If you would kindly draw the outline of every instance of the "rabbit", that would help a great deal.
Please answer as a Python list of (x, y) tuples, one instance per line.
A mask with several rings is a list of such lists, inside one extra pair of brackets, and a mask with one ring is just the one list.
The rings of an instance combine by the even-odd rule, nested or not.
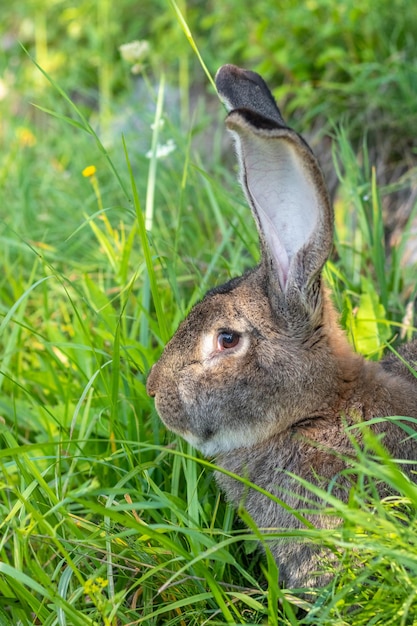
[[(226, 64), (216, 74), (216, 87), (228, 111), (226, 126), (234, 136), (240, 167), (241, 182), (258, 228), (261, 253), (259, 264), (245, 274), (209, 291), (181, 324), (148, 376), (147, 389), (164, 424), (228, 471), (244, 477), (281, 500), (281, 504), (219, 470), (215, 479), (235, 506), (243, 505), (260, 528), (290, 530), (305, 527), (301, 512), (316, 497), (296, 477), (331, 490), (334, 496), (346, 499), (349, 485), (346, 472), (339, 476), (354, 450), (345, 426), (385, 416), (417, 417), (417, 377), (397, 357), (391, 356), (379, 363), (367, 361), (353, 350), (339, 324), (336, 313), (322, 279), (322, 270), (333, 246), (333, 212), (319, 164), (304, 139), (286, 125), (268, 87), (259, 74)], [(271, 541), (271, 550), (279, 566), (280, 581), (291, 589), (326, 584), (329, 576), (320, 572), (321, 552), (318, 546), (285, 537)], [(417, 441), (391, 420), (374, 420), (370, 427), (395, 458), (410, 461), (402, 468), (412, 477), (417, 468)], [(305, 517), (319, 528), (333, 528), (341, 521), (319, 513)], [(407, 344), (405, 355), (415, 369), (417, 358), (417, 340)]]

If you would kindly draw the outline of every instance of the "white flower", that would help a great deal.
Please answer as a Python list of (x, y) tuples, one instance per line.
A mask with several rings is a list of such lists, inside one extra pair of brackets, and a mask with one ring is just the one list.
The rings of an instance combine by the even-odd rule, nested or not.
[[(157, 145), (156, 154), (156, 158), (159, 159), (164, 158), (167, 156), (176, 149), (176, 145), (174, 141), (172, 139), (168, 139), (167, 143), (162, 145), (163, 144), (159, 144)], [(150, 150), (145, 154), (148, 159), (152, 158), (152, 150)]]
[(130, 70), (133, 75), (136, 75), (141, 73), (144, 68), (144, 64), (142, 63), (134, 63), (136, 64), (132, 65), (131, 70)]
[(120, 45), (119, 48), (120, 53), (123, 59), (129, 63), (139, 65), (142, 60), (148, 55), (150, 48), (149, 42), (145, 40), (136, 40), (131, 42)]
[(165, 121), (162, 117), (160, 118), (159, 118), (158, 122), (155, 122), (150, 125), (151, 130), (153, 130), (153, 131), (157, 129), (160, 130), (164, 127), (165, 123)]

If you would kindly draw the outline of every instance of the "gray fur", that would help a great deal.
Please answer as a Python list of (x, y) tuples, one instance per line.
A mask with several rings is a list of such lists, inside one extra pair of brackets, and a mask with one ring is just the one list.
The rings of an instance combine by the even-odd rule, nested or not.
[[(157, 410), (167, 427), (187, 439), (226, 469), (245, 477), (277, 496), (296, 511), (305, 508), (304, 498), (314, 498), (290, 473), (326, 488), (345, 466), (339, 455), (353, 454), (344, 424), (391, 415), (417, 417), (417, 379), (395, 356), (388, 356), (380, 363), (368, 362), (353, 351), (336, 320), (335, 311), (323, 286), (320, 272), (331, 251), (333, 236), (333, 213), (318, 163), (303, 139), (285, 125), (265, 82), (256, 74), (228, 65), (220, 69), (216, 78), (219, 92), (230, 111), (226, 123), (235, 135), (241, 170), (242, 183), (258, 227), (261, 249), (261, 263), (249, 273), (209, 292), (184, 320), (152, 369), (147, 382), (148, 393), (155, 398)], [(216, 479), (234, 505), (244, 505), (260, 528), (295, 529), (303, 525), (295, 515), (254, 490), (245, 491), (241, 483), (218, 472)], [(273, 543), (272, 550), (280, 567), (280, 576), (290, 587), (325, 583), (325, 578), (314, 575), (320, 564), (320, 550), (311, 544), (284, 540)], [(407, 439), (401, 427), (387, 420), (371, 426), (376, 433), (380, 433), (389, 452), (397, 459), (417, 460), (417, 439)], [(349, 480), (344, 476), (337, 478), (332, 494), (345, 499)], [(319, 528), (329, 528), (339, 522), (319, 513), (310, 519)], [(240, 336), (237, 346), (224, 348), (219, 339), (226, 332)], [(417, 340), (406, 346), (403, 356), (413, 364), (417, 359)], [(417, 463), (403, 466), (409, 473), (417, 469)]]

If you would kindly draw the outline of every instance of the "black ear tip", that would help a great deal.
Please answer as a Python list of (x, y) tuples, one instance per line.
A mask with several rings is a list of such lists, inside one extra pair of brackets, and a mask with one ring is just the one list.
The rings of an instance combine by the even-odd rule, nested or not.
[(217, 89), (220, 97), (226, 105), (226, 108), (230, 111), (238, 109), (245, 109), (273, 121), (280, 126), (285, 126), (285, 125), (275, 101), (267, 85), (261, 76), (252, 71), (243, 69), (231, 64), (225, 64), (217, 71), (215, 79)]
[(215, 80), (217, 81), (218, 78), (222, 78), (226, 75), (232, 75), (237, 73), (242, 70), (238, 67), (232, 64), (223, 64), (225, 65), (220, 66), (216, 73)]
[(241, 69), (231, 64), (225, 64), (219, 68), (215, 76), (215, 83), (218, 91), (221, 95), (224, 92), (228, 84), (232, 81), (234, 82), (238, 73)]
[(226, 119), (226, 126), (231, 130), (236, 130), (242, 126), (241, 120), (244, 120), (248, 125), (254, 129), (269, 131), (287, 129), (288, 128), (284, 122), (258, 112), (251, 109), (243, 107), (239, 109), (230, 111)]
[(270, 92), (265, 82), (261, 76), (255, 72), (241, 68), (232, 64), (225, 64), (218, 69), (215, 78), (216, 85), (220, 93), (223, 85), (230, 85), (230, 81), (234, 83), (239, 81), (248, 82), (252, 82), (268, 92)]

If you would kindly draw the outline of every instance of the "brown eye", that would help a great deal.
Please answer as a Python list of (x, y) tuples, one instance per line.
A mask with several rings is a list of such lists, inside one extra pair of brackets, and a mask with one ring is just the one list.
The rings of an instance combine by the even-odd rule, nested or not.
[(240, 338), (239, 334), (232, 332), (220, 332), (217, 339), (218, 349), (221, 351), (233, 348), (237, 346), (239, 342)]

